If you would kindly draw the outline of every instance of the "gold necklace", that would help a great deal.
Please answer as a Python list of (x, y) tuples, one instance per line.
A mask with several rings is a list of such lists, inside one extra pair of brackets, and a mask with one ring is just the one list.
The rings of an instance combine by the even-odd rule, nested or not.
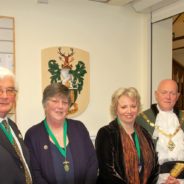
[(153, 127), (160, 133), (169, 139), (167, 146), (170, 151), (174, 151), (172, 150), (174, 149), (176, 145), (175, 144), (172, 140), (173, 137), (177, 134), (181, 127), (181, 123), (179, 120), (180, 124), (176, 129), (175, 132), (171, 133), (173, 134), (169, 133), (168, 133), (163, 130), (159, 128), (160, 127), (156, 125), (148, 119), (148, 117), (142, 112), (141, 114), (142, 116), (149, 125)]

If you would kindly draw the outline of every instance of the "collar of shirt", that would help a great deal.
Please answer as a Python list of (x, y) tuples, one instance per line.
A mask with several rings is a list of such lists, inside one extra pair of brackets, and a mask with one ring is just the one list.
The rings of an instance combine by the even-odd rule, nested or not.
[(1, 124), (3, 120), (6, 120), (8, 123), (8, 118), (6, 117), (4, 118), (0, 118), (0, 122)]
[(173, 113), (173, 109), (170, 111), (165, 111), (161, 110), (158, 104), (157, 103), (157, 108), (159, 112), (160, 114), (160, 112), (163, 113), (167, 114), (172, 113)]

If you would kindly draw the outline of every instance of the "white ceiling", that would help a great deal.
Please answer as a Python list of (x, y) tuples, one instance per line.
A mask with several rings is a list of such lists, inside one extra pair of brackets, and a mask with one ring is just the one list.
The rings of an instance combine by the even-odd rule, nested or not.
[(131, 2), (136, 1), (134, 0), (91, 0), (89, 1), (94, 1), (98, 2), (105, 3), (113, 5), (123, 6)]
[(148, 12), (152, 12), (161, 8), (165, 7), (174, 3), (179, 0), (136, 0), (132, 2), (132, 5), (134, 9), (138, 12), (142, 12), (144, 13)]
[(162, 8), (178, 1), (181, 1), (179, 0), (91, 0), (89, 1), (94, 1), (98, 2), (105, 3), (112, 5), (124, 6), (125, 5), (129, 4), (134, 8), (136, 12), (143, 12), (141, 13), (151, 12), (158, 9)]

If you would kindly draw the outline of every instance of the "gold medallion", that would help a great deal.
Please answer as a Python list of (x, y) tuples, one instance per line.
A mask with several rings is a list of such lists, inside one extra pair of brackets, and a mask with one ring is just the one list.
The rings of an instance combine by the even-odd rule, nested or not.
[(65, 160), (63, 163), (64, 168), (65, 172), (69, 172), (70, 168), (69, 166), (69, 162)]
[(167, 146), (170, 151), (173, 151), (174, 147), (175, 149), (175, 144), (174, 143), (170, 138)]

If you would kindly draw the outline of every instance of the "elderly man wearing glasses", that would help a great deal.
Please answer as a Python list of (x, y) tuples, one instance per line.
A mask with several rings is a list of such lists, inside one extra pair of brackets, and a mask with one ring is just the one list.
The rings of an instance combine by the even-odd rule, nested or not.
[(14, 105), (16, 97), (15, 78), (14, 74), (8, 69), (6, 68), (0, 67), (0, 183), (3, 184), (32, 184), (32, 180), (29, 168), (29, 155), (28, 150), (24, 144), (23, 141), (22, 136), (17, 126), (12, 120), (7, 117), (8, 114), (12, 109)]

